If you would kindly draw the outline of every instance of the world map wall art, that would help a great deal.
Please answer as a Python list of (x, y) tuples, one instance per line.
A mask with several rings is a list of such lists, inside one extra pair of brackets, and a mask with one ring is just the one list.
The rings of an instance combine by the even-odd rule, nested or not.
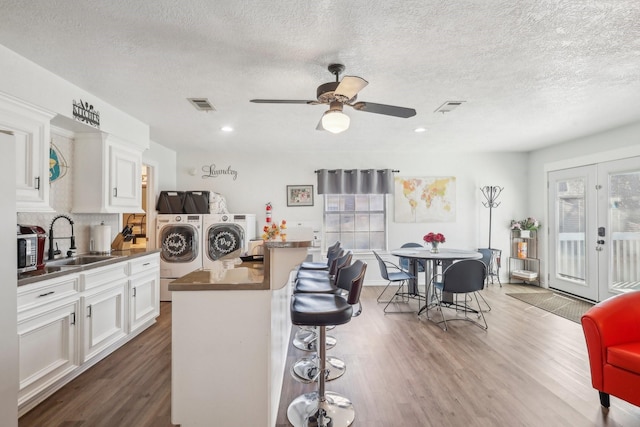
[(421, 223), (426, 222), (456, 222), (456, 177), (400, 177), (396, 176), (395, 181), (394, 198), (395, 222)]

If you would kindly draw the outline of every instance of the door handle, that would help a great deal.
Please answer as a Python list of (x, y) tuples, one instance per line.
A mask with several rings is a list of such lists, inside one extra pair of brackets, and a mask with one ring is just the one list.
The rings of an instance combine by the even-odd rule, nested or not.
[(597, 244), (602, 245), (606, 244), (605, 243), (605, 241), (603, 240), (597, 240)]

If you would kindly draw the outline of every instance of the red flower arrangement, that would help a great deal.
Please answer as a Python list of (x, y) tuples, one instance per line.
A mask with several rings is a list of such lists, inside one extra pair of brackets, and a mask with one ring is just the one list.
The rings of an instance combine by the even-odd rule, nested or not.
[(436, 233), (430, 232), (424, 236), (423, 239), (425, 242), (430, 243), (436, 242), (437, 243), (444, 243), (446, 240), (444, 235), (440, 233)]

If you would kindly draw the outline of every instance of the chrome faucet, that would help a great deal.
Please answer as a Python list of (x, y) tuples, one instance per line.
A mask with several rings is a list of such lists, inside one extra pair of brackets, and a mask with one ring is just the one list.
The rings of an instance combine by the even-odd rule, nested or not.
[[(49, 240), (48, 259), (52, 261), (55, 257), (55, 255), (58, 255), (62, 252), (57, 248), (57, 244), (55, 251), (53, 244), (55, 239), (70, 239), (71, 244), (67, 255), (69, 257), (73, 255), (73, 251), (77, 249), (75, 243), (75, 238), (73, 228), (74, 222), (69, 216), (65, 215), (58, 215), (52, 220), (49, 231)], [(71, 227), (71, 237), (54, 237), (53, 227), (55, 222), (61, 218), (66, 219), (69, 223)]]

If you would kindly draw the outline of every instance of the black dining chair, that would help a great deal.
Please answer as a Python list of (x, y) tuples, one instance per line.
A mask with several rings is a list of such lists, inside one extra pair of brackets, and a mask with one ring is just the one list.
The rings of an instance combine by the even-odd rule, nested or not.
[[(377, 298), (377, 303), (387, 303), (383, 310), (386, 313), (398, 313), (403, 311), (393, 312), (388, 312), (387, 309), (392, 302), (397, 302), (399, 298), (401, 303), (408, 303), (410, 297), (419, 299), (421, 297), (419, 294), (411, 295), (405, 287), (408, 280), (415, 279), (415, 277), (402, 269), (397, 265), (388, 261), (384, 261), (376, 251), (372, 251), (378, 262), (381, 277), (388, 282), (384, 289)], [(397, 284), (398, 286), (393, 296), (388, 300), (382, 300), (383, 295), (392, 284)]]
[[(449, 321), (456, 320), (464, 320), (469, 321), (486, 330), (488, 326), (478, 299), (478, 291), (482, 290), (485, 284), (486, 266), (482, 261), (469, 259), (456, 262), (447, 267), (441, 274), (436, 275), (432, 281), (432, 286), (435, 292), (438, 307), (442, 316), (442, 321), (436, 323), (444, 325), (444, 330), (447, 331), (447, 320), (444, 314), (443, 308), (448, 307), (455, 309), (457, 314), (461, 312), (465, 315), (461, 317), (450, 318)], [(454, 302), (443, 302), (443, 293), (450, 293), (455, 297)], [(470, 306), (470, 300), (466, 298), (467, 294), (475, 298), (477, 309)], [(469, 313), (475, 313), (478, 319), (482, 318), (482, 323), (476, 321), (469, 317)], [(457, 294), (464, 294), (465, 297), (462, 303), (458, 303)], [(427, 317), (429, 318), (428, 310)]]

